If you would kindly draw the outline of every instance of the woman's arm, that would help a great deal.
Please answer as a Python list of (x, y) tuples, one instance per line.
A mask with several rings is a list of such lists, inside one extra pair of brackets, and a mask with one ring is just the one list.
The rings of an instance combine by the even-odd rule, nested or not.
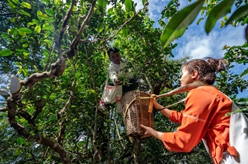
[(162, 138), (163, 132), (161, 132), (157, 131), (150, 127), (146, 126), (145, 126), (141, 124), (140, 126), (146, 130), (145, 134), (144, 135), (144, 136), (148, 135), (146, 136), (151, 136), (151, 135), (156, 138), (162, 141)]
[(170, 114), (170, 110), (167, 108), (165, 108), (156, 101), (156, 99), (154, 99), (153, 106), (165, 116), (168, 118), (169, 118)]

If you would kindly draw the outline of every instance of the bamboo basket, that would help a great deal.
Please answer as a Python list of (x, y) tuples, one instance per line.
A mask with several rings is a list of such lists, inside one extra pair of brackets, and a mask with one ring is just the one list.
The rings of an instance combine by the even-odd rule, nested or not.
[(150, 99), (142, 99), (142, 97), (151, 97), (147, 93), (140, 91), (134, 90), (136, 91), (132, 91), (128, 92), (122, 97), (121, 102), (122, 108), (123, 110), (124, 122), (126, 129), (126, 134), (129, 136), (141, 138), (146, 138), (151, 136), (143, 136), (145, 132), (145, 130), (144, 129), (140, 127), (140, 124), (154, 128), (154, 120), (153, 113), (148, 113), (149, 107)]

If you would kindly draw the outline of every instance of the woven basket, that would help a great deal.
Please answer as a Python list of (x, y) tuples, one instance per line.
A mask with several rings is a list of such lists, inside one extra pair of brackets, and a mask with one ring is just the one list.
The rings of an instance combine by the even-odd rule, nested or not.
[[(154, 128), (154, 122), (153, 113), (148, 113), (150, 99), (138, 99), (141, 97), (150, 97), (149, 94), (145, 93), (146, 92), (139, 91), (135, 90), (137, 91), (132, 91), (128, 92), (122, 97), (121, 102), (123, 111), (125, 127), (126, 127), (126, 132), (128, 136), (138, 137), (143, 138), (141, 137), (146, 138), (151, 136), (143, 136), (145, 132), (145, 130), (144, 129), (140, 127), (140, 124)], [(135, 100), (135, 101), (132, 100), (136, 99)]]

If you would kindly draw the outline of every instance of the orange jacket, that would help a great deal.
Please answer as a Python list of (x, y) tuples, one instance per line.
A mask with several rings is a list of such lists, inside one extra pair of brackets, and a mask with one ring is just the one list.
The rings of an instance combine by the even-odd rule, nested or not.
[(215, 164), (220, 163), (223, 157), (223, 152), (228, 151), (231, 155), (235, 155), (237, 153), (234, 147), (229, 146), (229, 132), (230, 116), (225, 115), (229, 112), (231, 112), (232, 106), (232, 101), (226, 96), (213, 86), (203, 86), (191, 90), (187, 95), (185, 103), (185, 108), (183, 111), (179, 112), (171, 110), (169, 118), (172, 122), (176, 122), (181, 124), (178, 128), (176, 132), (163, 133), (162, 140), (166, 148), (171, 151), (176, 152), (189, 152), (203, 139), (205, 140), (211, 156)]

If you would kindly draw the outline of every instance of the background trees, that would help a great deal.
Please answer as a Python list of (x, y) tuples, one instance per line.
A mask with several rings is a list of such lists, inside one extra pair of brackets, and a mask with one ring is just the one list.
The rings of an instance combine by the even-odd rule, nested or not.
[[(109, 63), (106, 53), (107, 48), (113, 45), (121, 49), (121, 54), (130, 61), (130, 67), (134, 68), (136, 75), (141, 79), (140, 90), (150, 91), (156, 94), (160, 94), (171, 90), (179, 86), (177, 79), (180, 73), (181, 63), (188, 58), (174, 60), (172, 50), (177, 46), (176, 42), (165, 47), (159, 42), (168, 21), (177, 11), (178, 0), (171, 1), (162, 13), (160, 21), (161, 29), (153, 27), (154, 23), (147, 14), (147, 8), (149, 4), (144, 1), (144, 8), (140, 10), (135, 10), (135, 3), (130, 0), (120, 1), (95, 0), (91, 1), (73, 0), (62, 1), (58, 0), (25, 1), (19, 0), (9, 0), (0, 2), (0, 7), (2, 12), (0, 24), (1, 34), (0, 42), (1, 46), (0, 56), (1, 64), (1, 73), (11, 73), (19, 76), (22, 84), (22, 89), (18, 94), (8, 98), (5, 104), (1, 104), (1, 138), (0, 159), (1, 163), (142, 163), (197, 163), (209, 163), (210, 159), (204, 149), (203, 145), (199, 144), (191, 153), (185, 154), (168, 152), (159, 141), (152, 139), (143, 140), (141, 144), (134, 144), (130, 142), (125, 134), (125, 130), (121, 114), (116, 114), (114, 105), (110, 107), (108, 117), (98, 111), (98, 104), (106, 74), (106, 69)], [(247, 82), (243, 78), (248, 72), (241, 72), (243, 76), (227, 73), (220, 74), (217, 85), (225, 93), (235, 98), (235, 95), (247, 88)], [(246, 44), (233, 47), (226, 47), (226, 57), (232, 65), (237, 62), (247, 64), (247, 48)], [(162, 131), (172, 131), (176, 129), (177, 125), (171, 123), (155, 112), (155, 128)], [(169, 104), (178, 100), (184, 96), (183, 94), (159, 100), (163, 103)], [(215, 6), (218, 1), (213, 1), (203, 4), (207, 6), (202, 8), (207, 13)], [(247, 98), (235, 99), (242, 109), (247, 109)], [(244, 22), (247, 14), (233, 23)], [(175, 109), (181, 110), (183, 105), (176, 105)], [(242, 0), (237, 7), (247, 2)]]

